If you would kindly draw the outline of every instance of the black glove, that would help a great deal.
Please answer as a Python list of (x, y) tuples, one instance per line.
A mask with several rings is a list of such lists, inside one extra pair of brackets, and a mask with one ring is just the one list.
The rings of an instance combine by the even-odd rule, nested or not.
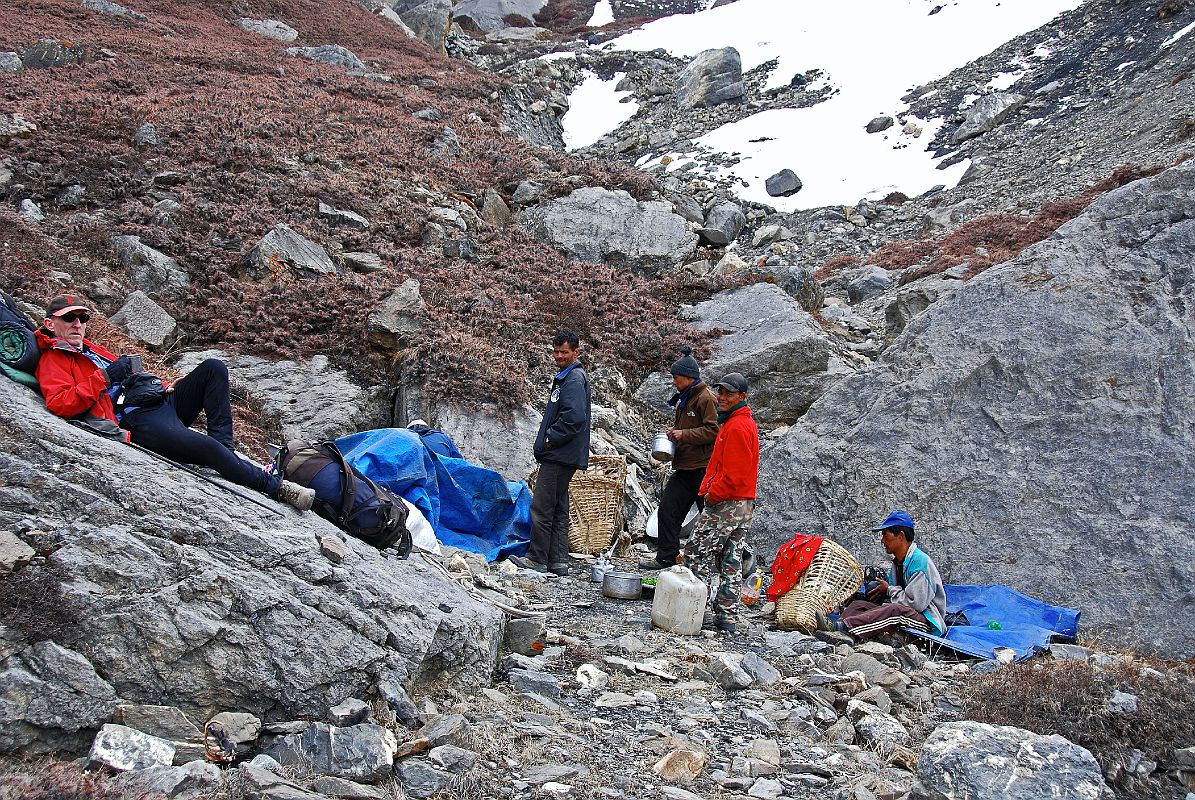
[(128, 355), (122, 355), (110, 364), (105, 370), (109, 380), (109, 384), (113, 386), (119, 385), (133, 373), (133, 365)]

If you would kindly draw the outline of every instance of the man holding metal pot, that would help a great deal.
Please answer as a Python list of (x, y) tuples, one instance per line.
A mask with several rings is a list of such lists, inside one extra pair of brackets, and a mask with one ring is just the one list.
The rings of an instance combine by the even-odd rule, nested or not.
[(641, 561), (639, 567), (650, 570), (666, 569), (676, 564), (679, 556), (682, 524), (688, 511), (695, 501), (701, 509), (705, 504), (699, 493), (719, 428), (715, 396), (701, 379), (699, 366), (688, 346), (681, 349), (682, 357), (671, 366), (672, 381), (676, 392), (668, 402), (675, 407), (673, 427), (666, 431), (667, 438), (674, 443), (673, 471), (664, 488), (657, 516), (657, 554)]

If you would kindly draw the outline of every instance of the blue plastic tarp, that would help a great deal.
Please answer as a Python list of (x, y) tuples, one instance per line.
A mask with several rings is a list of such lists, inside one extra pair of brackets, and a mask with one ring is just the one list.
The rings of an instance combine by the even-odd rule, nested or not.
[(406, 429), (387, 428), (362, 432), (338, 439), (335, 443), (350, 464), (376, 482), (408, 500), (424, 514), (440, 542), (451, 546), (485, 555), (488, 561), (525, 553), (530, 539), (530, 493), (524, 482), (510, 482), (497, 472), (474, 465), (465, 460), (441, 456), (426, 448), (419, 435)]
[[(952, 585), (946, 585), (947, 613), (962, 611), (970, 624), (965, 626), (950, 626), (942, 637), (905, 628), (909, 633), (970, 656), (990, 660), (995, 660), (995, 648), (1009, 648), (1015, 653), (1014, 660), (1020, 661), (1046, 649), (1054, 638), (1072, 639), (1076, 636), (1080, 611), (1049, 604), (1003, 586)], [(989, 628), (989, 623), (998, 623), (998, 629)]]

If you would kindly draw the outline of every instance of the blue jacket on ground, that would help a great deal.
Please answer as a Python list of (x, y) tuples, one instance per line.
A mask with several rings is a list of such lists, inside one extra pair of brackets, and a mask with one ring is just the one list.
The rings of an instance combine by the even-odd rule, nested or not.
[(591, 423), (591, 393), (587, 375), (578, 361), (553, 376), (549, 398), (534, 445), (534, 455), (537, 462), (553, 462), (586, 470), (589, 462)]
[(425, 447), (432, 452), (445, 457), (463, 459), (464, 457), (449, 436), (443, 432), (427, 425), (412, 424), (408, 428), (418, 434)]

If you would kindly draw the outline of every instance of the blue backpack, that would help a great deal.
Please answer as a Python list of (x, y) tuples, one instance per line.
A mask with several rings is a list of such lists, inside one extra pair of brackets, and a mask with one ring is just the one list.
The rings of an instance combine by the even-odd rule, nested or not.
[(278, 474), (288, 480), (313, 489), (317, 495), (312, 510), (351, 535), (379, 549), (395, 546), (401, 558), (407, 558), (412, 548), (412, 537), (406, 526), (408, 509), (402, 500), (348, 464), (334, 443), (327, 441), (316, 443), (295, 439), (279, 453), (275, 466)]

